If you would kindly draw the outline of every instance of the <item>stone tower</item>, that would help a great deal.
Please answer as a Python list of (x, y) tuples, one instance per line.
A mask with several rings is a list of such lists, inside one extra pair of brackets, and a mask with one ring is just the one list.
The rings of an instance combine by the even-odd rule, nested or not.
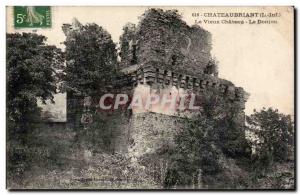
[[(212, 46), (211, 41), (212, 37), (210, 33), (199, 26), (188, 26), (180, 17), (176, 11), (164, 11), (160, 9), (149, 9), (142, 17), (140, 22), (137, 27), (131, 24), (126, 26), (120, 42), (122, 54), (126, 53), (126, 56), (121, 55), (121, 67), (123, 72), (129, 80), (128, 84), (131, 86), (131, 93), (142, 90), (147, 94), (155, 93), (160, 95), (164, 94), (193, 93), (202, 99), (204, 104), (212, 98), (216, 93), (221, 98), (217, 100), (234, 108), (236, 120), (240, 127), (239, 136), (233, 138), (233, 143), (237, 139), (244, 139), (244, 134), (243, 130), (244, 122), (244, 107), (247, 96), (247, 93), (242, 88), (234, 86), (232, 82), (219, 78), (217, 73), (217, 65), (211, 55)], [(172, 112), (158, 108), (153, 108), (147, 111), (139, 112), (133, 111), (130, 122), (130, 138), (133, 146), (129, 146), (130, 151), (136, 155), (139, 156), (156, 151), (164, 145), (172, 145), (174, 134), (184, 129), (182, 113)]]
[[(212, 45), (211, 42), (212, 36), (210, 33), (199, 26), (189, 26), (183, 21), (178, 13), (172, 10), (150, 9), (142, 16), (138, 25), (128, 24), (123, 28), (124, 32), (120, 39), (120, 62), (119, 67), (123, 75), (116, 80), (115, 93), (122, 93), (133, 94), (138, 91), (147, 94), (155, 93), (160, 95), (167, 94), (191, 93), (195, 94), (203, 100), (203, 105), (210, 101), (217, 94), (219, 98), (217, 100), (233, 108), (235, 120), (238, 126), (238, 131), (233, 133), (233, 137), (227, 138), (231, 144), (235, 144), (241, 139), (245, 139), (243, 128), (244, 126), (244, 106), (247, 98), (247, 94), (242, 88), (234, 86), (232, 82), (222, 79), (218, 77), (217, 65), (211, 54)], [(159, 108), (150, 108), (149, 110), (139, 111), (135, 110), (119, 111), (112, 113), (99, 113), (94, 115), (94, 122), (100, 119), (109, 121), (111, 134), (109, 148), (112, 153), (118, 152), (130, 155), (135, 160), (150, 171), (155, 170), (162, 174), (168, 168), (168, 155), (163, 153), (163, 148), (170, 148), (174, 147), (174, 136), (179, 132), (185, 130), (185, 125), (190, 113), (180, 113), (166, 110)], [(72, 30), (71, 26), (64, 25), (64, 31), (68, 34), (66, 29)], [(73, 114), (68, 109), (68, 114)]]

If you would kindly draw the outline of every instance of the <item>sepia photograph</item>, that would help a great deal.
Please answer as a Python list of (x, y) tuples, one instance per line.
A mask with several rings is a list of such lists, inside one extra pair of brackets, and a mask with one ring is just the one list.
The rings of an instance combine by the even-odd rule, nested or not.
[(295, 10), (292, 6), (28, 6), (6, 6), (6, 189), (11, 190), (160, 190), (165, 191), (188, 190), (296, 190), (295, 115)]

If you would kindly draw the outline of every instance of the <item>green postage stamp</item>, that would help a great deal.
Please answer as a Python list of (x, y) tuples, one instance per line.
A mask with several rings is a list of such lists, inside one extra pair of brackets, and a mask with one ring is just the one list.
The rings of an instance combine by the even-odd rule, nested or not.
[(47, 28), (51, 27), (52, 23), (51, 18), (51, 7), (49, 6), (14, 6), (14, 24), (15, 28)]

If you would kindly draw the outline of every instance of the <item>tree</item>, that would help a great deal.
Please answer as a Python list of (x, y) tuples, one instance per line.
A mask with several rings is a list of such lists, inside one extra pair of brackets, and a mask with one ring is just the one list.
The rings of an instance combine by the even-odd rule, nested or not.
[[(240, 163), (247, 155), (248, 144), (244, 132), (244, 119), (242, 111), (243, 109), (241, 102), (234, 102), (219, 95), (217, 91), (213, 91), (204, 95), (204, 100), (202, 104), (204, 110), (199, 114), (195, 115), (191, 118), (187, 120), (187, 127), (175, 137), (175, 142), (176, 146), (172, 161), (172, 165), (168, 171), (165, 182), (165, 187), (170, 187), (176, 185), (191, 185), (195, 184), (200, 185), (201, 183), (212, 186), (226, 186), (239, 185), (236, 181), (240, 176), (238, 165), (232, 162)], [(244, 178), (238, 182), (246, 183)], [(228, 178), (228, 173), (233, 174)], [(220, 183), (218, 179), (224, 180)], [(227, 158), (233, 161), (225, 160)], [(229, 161), (232, 164), (228, 165)]]
[(175, 185), (180, 186), (189, 186), (195, 184), (201, 185), (199, 179), (199, 175), (213, 175), (219, 172), (220, 168), (218, 162), (218, 157), (221, 151), (221, 150), (217, 148), (215, 144), (214, 131), (214, 121), (210, 119), (205, 116), (199, 114), (187, 122), (187, 128), (175, 137), (175, 143), (176, 145), (175, 152), (172, 156), (172, 164), (170, 168), (167, 172), (165, 181), (164, 185), (167, 187), (171, 187)]
[(61, 50), (56, 47), (57, 46), (45, 45), (46, 37), (44, 36), (30, 33), (23, 33), (21, 34), (18, 33), (14, 34), (7, 34), (7, 106), (8, 134), (8, 138), (13, 138), (18, 135), (14, 133), (20, 134), (27, 133), (31, 126), (33, 121), (35, 121), (39, 115), (39, 109), (37, 105), (38, 98), (44, 103), (48, 99), (53, 102), (53, 94), (56, 93), (56, 79), (55, 77), (56, 73), (55, 69), (63, 67), (63, 60)]
[(84, 94), (92, 95), (107, 86), (111, 86), (116, 75), (117, 61), (117, 57), (116, 46), (113, 42), (109, 33), (101, 27), (96, 24), (81, 25), (76, 19), (76, 27), (71, 30), (65, 31), (67, 38), (65, 42), (66, 48), (66, 58), (67, 64), (65, 81), (68, 86), (79, 91)]
[(231, 157), (235, 158), (249, 155), (248, 154), (247, 151), (249, 148), (247, 141), (245, 137), (245, 130), (244, 126), (245, 122), (243, 110), (244, 110), (244, 103), (241, 101), (233, 101), (228, 98), (223, 97), (216, 91), (212, 90), (211, 92), (205, 94), (204, 98), (203, 109), (203, 115), (212, 120), (213, 120), (214, 132), (215, 141), (216, 145), (220, 147), (225, 155)]
[(269, 165), (273, 162), (280, 162), (288, 160), (288, 154), (289, 148), (293, 147), (294, 131), (294, 125), (292, 121), (291, 116), (280, 113), (277, 109), (269, 108), (264, 108), (260, 111), (253, 110), (255, 112), (246, 118), (248, 130), (256, 137), (259, 138), (257, 142), (253, 143), (253, 145), (257, 150), (256, 156), (260, 162), (264, 164), (264, 166)]

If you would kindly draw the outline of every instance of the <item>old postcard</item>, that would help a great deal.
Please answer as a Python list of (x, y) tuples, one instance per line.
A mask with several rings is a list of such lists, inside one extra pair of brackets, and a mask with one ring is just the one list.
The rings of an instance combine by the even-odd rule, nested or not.
[(6, 32), (7, 130), (7, 169), (7, 189), (96, 189), (123, 190), (127, 189), (148, 190), (257, 190), (295, 189), (294, 118), (294, 8), (289, 6), (273, 7), (104, 7), (97, 6), (8, 6), (6, 10), (7, 24)]

